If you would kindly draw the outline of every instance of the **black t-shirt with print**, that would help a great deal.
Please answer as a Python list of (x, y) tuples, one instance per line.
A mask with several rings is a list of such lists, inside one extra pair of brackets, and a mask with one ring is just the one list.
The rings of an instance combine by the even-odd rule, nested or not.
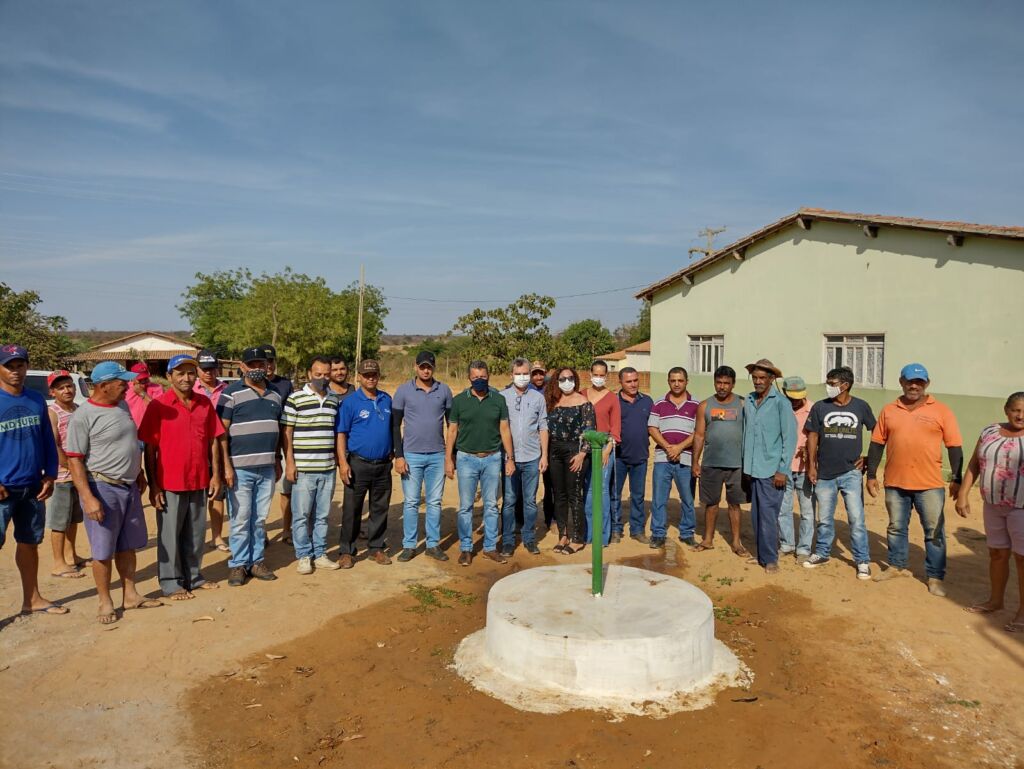
[(813, 404), (805, 426), (805, 431), (817, 433), (819, 437), (818, 448), (818, 477), (827, 481), (855, 469), (856, 460), (862, 455), (862, 432), (865, 428), (869, 432), (875, 428), (876, 420), (869, 404), (854, 396), (846, 406), (839, 406), (830, 399), (821, 400)]

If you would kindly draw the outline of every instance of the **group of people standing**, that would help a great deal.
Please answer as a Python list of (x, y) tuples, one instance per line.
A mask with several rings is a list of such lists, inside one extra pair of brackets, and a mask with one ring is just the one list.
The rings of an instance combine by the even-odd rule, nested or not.
[[(639, 373), (628, 367), (618, 371), (619, 391), (607, 387), (608, 366), (595, 360), (585, 389), (576, 370), (518, 358), (511, 363), (511, 383), (501, 391), (492, 387), (486, 361), (468, 364), (468, 386), (457, 394), (434, 377), (435, 358), (428, 350), (417, 354), (413, 376), (391, 395), (379, 388), (381, 369), (376, 360), (360, 361), (357, 387), (349, 383), (346, 360), (314, 356), (301, 389), (276, 374), (276, 350), (269, 344), (242, 352), (241, 379), (229, 385), (217, 379), (218, 359), (210, 350), (169, 360), (167, 391), (151, 381), (145, 363), (128, 370), (110, 360), (95, 366), (90, 400), (76, 408), (70, 372), (54, 371), (48, 379), (53, 405), (23, 388), (29, 353), (22, 347), (0, 346), (0, 547), (13, 521), (26, 613), (64, 614), (68, 609), (39, 595), (36, 554), (45, 523), (52, 531), (55, 578), (81, 578), (86, 561), (75, 550), (77, 523), (85, 525), (103, 625), (119, 619), (110, 592), (113, 566), (122, 579), (124, 610), (161, 605), (137, 593), (134, 554), (149, 541), (141, 497), (148, 490), (158, 524), (158, 578), (163, 595), (176, 601), (219, 586), (204, 578), (201, 570), (208, 516), (215, 546), (230, 553), (228, 584), (277, 579), (265, 562), (266, 522), (276, 488), (300, 574), (354, 567), (367, 501), (366, 560), (390, 565), (386, 533), (394, 469), (404, 490), (401, 562), (417, 556), (421, 504), (425, 505), (425, 556), (448, 561), (441, 543), (441, 503), (445, 479), (458, 479), (458, 564), (469, 567), (474, 557), (473, 510), (478, 494), (483, 503), (483, 557), (505, 564), (518, 543), (537, 555), (538, 490), (543, 477), (545, 522), (557, 528), (556, 554), (575, 554), (598, 536), (605, 545), (622, 541), (628, 520), (629, 536), (656, 549), (666, 546), (667, 503), (674, 486), (680, 499), (679, 540), (700, 552), (714, 548), (718, 508), (725, 494), (733, 552), (775, 574), (781, 556), (792, 555), (810, 570), (830, 561), (838, 496), (843, 496), (857, 578), (872, 579), (862, 491), (878, 496), (877, 472), (885, 453), (888, 565), (875, 581), (907, 575), (910, 513), (916, 511), (924, 529), (928, 590), (942, 597), (946, 562), (942, 446), (947, 449), (957, 513), (968, 515), (967, 490), (980, 478), (991, 557), (992, 595), (971, 611), (1001, 610), (1012, 550), (1020, 576), (1024, 560), (1024, 393), (1014, 393), (1006, 403), (1007, 421), (984, 429), (964, 476), (961, 436), (952, 410), (928, 394), (929, 374), (919, 363), (901, 369), (902, 395), (875, 415), (867, 402), (852, 395), (854, 372), (842, 366), (827, 373), (825, 399), (811, 404), (803, 378), (787, 377), (767, 358), (746, 365), (754, 391), (735, 395), (736, 371), (725, 365), (714, 371), (714, 395), (700, 402), (689, 393), (685, 368), (670, 369), (667, 394), (656, 401), (639, 390)], [(600, 456), (604, 530), (593, 532), (588, 429), (610, 436)], [(345, 485), (338, 559), (328, 557), (328, 513), (338, 477)], [(755, 554), (749, 555), (740, 537), (740, 504), (750, 502)], [(650, 536), (646, 535), (645, 483), (654, 443)], [(696, 541), (696, 483), (704, 513), (704, 538)], [(1006, 630), (1024, 631), (1024, 615), (1020, 611)], [(225, 501), (231, 530), (226, 544), (222, 537)], [(621, 499), (629, 482), (629, 512), (624, 520)], [(863, 432), (870, 433), (869, 452), (863, 456)]]

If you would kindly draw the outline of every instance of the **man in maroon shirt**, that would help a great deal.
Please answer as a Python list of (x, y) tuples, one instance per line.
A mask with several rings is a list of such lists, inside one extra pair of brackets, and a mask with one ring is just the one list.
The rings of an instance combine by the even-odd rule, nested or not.
[(151, 402), (145, 413), (139, 432), (140, 437), (146, 444), (146, 469), (150, 490), (150, 500), (157, 512), (158, 534), (158, 576), (162, 592), (173, 600), (193, 599), (193, 590), (216, 588), (218, 583), (206, 581), (200, 573), (205, 535), (207, 497), (216, 497), (221, 487), (221, 444), (225, 430), (209, 398), (194, 390), (198, 363), (189, 355), (177, 355), (169, 361), (167, 373), (172, 387)]

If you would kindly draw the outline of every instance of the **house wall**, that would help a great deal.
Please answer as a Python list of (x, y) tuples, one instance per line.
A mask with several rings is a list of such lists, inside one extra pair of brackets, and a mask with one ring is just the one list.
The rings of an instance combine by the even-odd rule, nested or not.
[[(785, 374), (801, 374), (811, 385), (811, 397), (823, 397), (825, 334), (885, 334), (883, 388), (857, 387), (858, 394), (877, 407), (899, 395), (898, 372), (906, 362), (922, 362), (930, 371), (932, 392), (952, 406), (970, 444), (981, 426), (999, 418), (1007, 394), (1024, 388), (1024, 333), (1012, 314), (1024, 295), (1024, 241), (966, 236), (961, 247), (948, 246), (944, 235), (881, 225), (877, 238), (867, 238), (858, 225), (815, 221), (808, 232), (794, 225), (749, 247), (744, 261), (726, 258), (693, 276), (693, 287), (677, 282), (652, 296), (652, 382), (664, 383), (667, 370), (676, 364), (689, 368), (689, 335), (722, 334), (725, 338), (725, 362), (739, 372), (738, 390), (749, 391), (743, 365), (762, 357), (770, 358)], [(691, 392), (704, 398), (714, 390), (709, 376), (693, 375)]]
[(998, 238), (966, 237), (962, 247), (950, 247), (942, 234), (882, 226), (876, 239), (867, 238), (858, 226), (815, 221), (809, 233), (792, 226), (749, 247), (744, 262), (726, 258), (695, 275), (693, 287), (679, 282), (654, 294), (652, 304), (652, 369), (658, 373), (676, 365), (689, 366), (689, 335), (724, 334), (726, 362), (738, 370), (748, 362), (767, 356), (787, 374), (801, 374), (810, 384), (823, 382), (825, 334), (885, 334), (884, 388), (897, 390), (899, 369), (908, 362), (917, 361), (928, 367), (935, 392), (980, 397), (1001, 397), (1024, 388), (1024, 335), (1013, 313), (1024, 295), (1024, 242)]

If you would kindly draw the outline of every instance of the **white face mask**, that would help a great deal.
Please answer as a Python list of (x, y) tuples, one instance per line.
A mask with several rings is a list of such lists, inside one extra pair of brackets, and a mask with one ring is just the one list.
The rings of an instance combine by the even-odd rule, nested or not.
[(833, 399), (839, 396), (841, 391), (841, 388), (837, 386), (826, 385), (826, 395), (828, 399)]
[(591, 376), (591, 384), (596, 388), (601, 388), (605, 386), (606, 381), (606, 377), (596, 376)]
[(523, 389), (527, 388), (530, 382), (530, 374), (516, 374), (513, 378), (514, 383), (517, 388)]
[(573, 392), (575, 389), (575, 382), (571, 380), (569, 381), (560, 381), (558, 384), (559, 388), (562, 392), (567, 394)]

